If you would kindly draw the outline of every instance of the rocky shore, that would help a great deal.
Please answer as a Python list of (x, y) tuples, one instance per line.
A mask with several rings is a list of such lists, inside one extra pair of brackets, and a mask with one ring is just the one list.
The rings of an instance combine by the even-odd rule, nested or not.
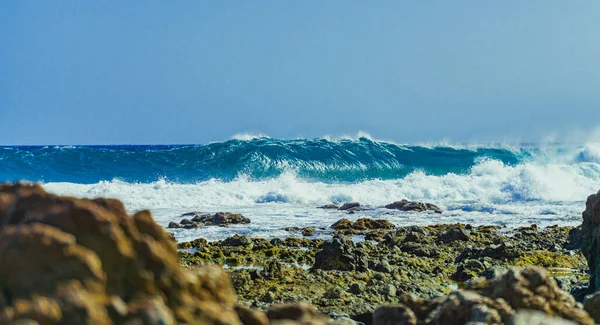
[[(236, 235), (219, 242), (209, 242), (201, 238), (185, 243), (176, 243), (166, 230), (157, 225), (147, 210), (129, 216), (121, 202), (110, 199), (80, 199), (47, 194), (39, 185), (0, 185), (0, 324), (353, 324), (594, 324), (600, 322), (600, 243), (600, 193), (589, 197), (583, 215), (583, 225), (577, 228), (556, 226), (540, 229), (534, 225), (517, 229), (462, 224), (398, 227), (384, 220), (360, 219), (354, 222), (343, 218), (326, 230), (331, 237), (314, 239), (315, 229), (289, 228), (289, 232), (299, 232), (297, 237), (270, 240)], [(185, 217), (188, 227), (215, 226), (251, 222), (240, 215), (222, 213), (211, 215), (195, 213)], [(435, 210), (434, 206), (398, 201), (394, 207), (412, 211)], [(358, 211), (360, 206), (344, 207)]]

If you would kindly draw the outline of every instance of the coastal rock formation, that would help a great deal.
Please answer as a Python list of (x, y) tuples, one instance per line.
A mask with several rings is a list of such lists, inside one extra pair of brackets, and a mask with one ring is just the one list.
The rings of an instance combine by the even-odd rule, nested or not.
[(362, 205), (360, 203), (356, 202), (351, 202), (343, 204), (340, 208), (339, 206), (339, 210), (349, 210), (354, 208), (358, 208)]
[(239, 214), (235, 214), (230, 212), (218, 212), (213, 215), (209, 214), (202, 214), (198, 212), (192, 212), (181, 215), (180, 217), (189, 217), (182, 219), (179, 223), (173, 222), (168, 223), (168, 228), (187, 228), (185, 229), (197, 228), (201, 226), (218, 226), (225, 227), (234, 224), (247, 224), (251, 222), (251, 220)]
[(538, 310), (564, 324), (566, 319), (578, 324), (589, 325), (595, 324), (591, 317), (583, 310), (578, 307), (573, 297), (558, 288), (555, 282), (545, 270), (535, 267), (530, 267), (522, 270), (516, 269), (509, 270), (505, 275), (489, 280), (481, 278), (469, 282), (465, 290), (454, 292), (448, 295), (428, 300), (418, 298), (412, 295), (402, 295), (399, 299), (399, 305), (380, 307), (373, 315), (373, 324), (424, 324), (439, 325), (486, 324), (515, 324), (518, 320), (521, 325), (524, 314), (517, 316), (516, 310)]
[(125, 323), (146, 324), (241, 324), (234, 309), (237, 298), (229, 279), (219, 267), (203, 267), (192, 273), (180, 268), (175, 244), (164, 230), (154, 222), (149, 212), (144, 211), (128, 216), (121, 202), (110, 199), (79, 199), (48, 194), (38, 185), (13, 185), (0, 185), (0, 310), (0, 323), (35, 321), (40, 324), (121, 324)]
[(589, 288), (590, 292), (597, 292), (600, 288), (600, 191), (596, 194), (592, 194), (587, 198), (585, 211), (582, 214), (583, 220), (580, 237), (581, 239), (581, 250), (587, 260), (590, 272), (590, 283)]
[(355, 249), (354, 242), (350, 239), (343, 236), (334, 236), (334, 238), (330, 241), (323, 243), (322, 250), (316, 253), (315, 260), (312, 270), (320, 269), (327, 270), (354, 271), (365, 271), (367, 268), (367, 263), (366, 256), (359, 250)]
[(359, 218), (355, 223), (347, 219), (343, 218), (331, 225), (331, 228), (335, 230), (356, 230), (360, 231), (364, 230), (387, 229), (392, 229), (396, 226), (387, 220), (381, 219)]
[(409, 201), (405, 199), (398, 201), (385, 205), (385, 208), (398, 210), (405, 211), (415, 211), (419, 212), (428, 211), (432, 211), (438, 213), (444, 212), (437, 206), (433, 204), (413, 201)]

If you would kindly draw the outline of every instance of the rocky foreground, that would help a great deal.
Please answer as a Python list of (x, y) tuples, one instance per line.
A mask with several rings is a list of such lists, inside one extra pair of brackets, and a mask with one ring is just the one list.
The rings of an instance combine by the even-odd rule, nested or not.
[[(177, 245), (166, 231), (156, 224), (147, 210), (128, 216), (121, 202), (110, 199), (89, 200), (50, 195), (37, 185), (0, 185), (0, 324), (353, 324), (360, 322), (371, 324), (592, 324), (600, 322), (600, 295), (594, 293), (600, 288), (600, 193), (589, 197), (580, 228), (552, 227), (541, 230), (534, 226), (513, 230), (490, 227), (473, 227), (461, 224), (397, 228), (385, 221), (365, 219), (354, 222), (342, 220), (334, 225), (334, 239), (293, 238), (268, 240), (235, 236), (213, 244), (201, 239)], [(240, 218), (229, 215), (208, 216), (194, 215), (195, 222), (208, 225)]]

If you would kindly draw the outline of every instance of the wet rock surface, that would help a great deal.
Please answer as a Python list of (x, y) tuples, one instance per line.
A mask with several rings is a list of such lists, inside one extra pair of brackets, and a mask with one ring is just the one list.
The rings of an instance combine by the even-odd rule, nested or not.
[(205, 226), (219, 226), (224, 227), (237, 224), (247, 224), (251, 222), (251, 220), (239, 214), (235, 214), (230, 212), (218, 212), (212, 215), (210, 214), (203, 214), (199, 212), (189, 212), (191, 213), (186, 213), (180, 216), (186, 218), (181, 219), (179, 223), (175, 222), (169, 222), (167, 228), (179, 228), (190, 229)]
[(384, 208), (405, 211), (417, 211), (415, 212), (432, 211), (438, 213), (444, 212), (437, 206), (433, 204), (429, 203), (410, 201), (404, 199), (399, 201), (397, 201), (384, 206), (386, 207)]
[[(335, 223), (345, 229), (330, 229), (332, 239), (301, 238), (271, 239), (248, 238), (253, 244), (251, 248), (226, 246), (223, 241), (212, 242), (195, 253), (180, 252), (182, 264), (190, 266), (214, 263), (233, 266), (228, 270), (242, 304), (263, 310), (280, 303), (309, 302), (324, 314), (340, 314), (366, 324), (373, 324), (373, 312), (381, 305), (409, 306), (419, 324), (425, 324), (423, 310), (405, 304), (408, 295), (414, 300), (425, 301), (447, 297), (446, 308), (465, 302), (465, 312), (478, 313), (481, 324), (490, 324), (499, 319), (499, 324), (517, 320), (518, 309), (502, 298), (487, 296), (483, 289), (460, 295), (446, 296), (458, 288), (464, 288), (480, 278), (486, 279), (502, 278), (514, 267), (542, 266), (551, 270), (542, 276), (546, 281), (556, 281), (553, 286), (547, 283), (526, 289), (544, 298), (538, 291), (548, 290), (558, 298), (567, 293), (558, 294), (558, 282), (566, 289), (587, 280), (585, 259), (578, 250), (568, 249), (571, 227), (551, 227), (540, 229), (534, 225), (512, 230), (494, 226), (474, 226), (462, 224), (398, 227), (387, 229), (369, 229), (360, 231), (369, 240), (357, 242), (353, 226), (358, 222), (342, 219)], [(561, 308), (583, 310), (570, 304), (559, 304), (546, 296), (546, 301)], [(271, 260), (279, 261), (280, 267), (267, 266)], [(510, 313), (504, 316), (501, 312), (506, 304)], [(402, 315), (403, 307), (394, 311)], [(498, 298), (506, 301), (500, 305)], [(553, 317), (564, 318), (557, 313)], [(345, 234), (341, 231), (353, 230)], [(263, 272), (268, 269), (276, 272)]]

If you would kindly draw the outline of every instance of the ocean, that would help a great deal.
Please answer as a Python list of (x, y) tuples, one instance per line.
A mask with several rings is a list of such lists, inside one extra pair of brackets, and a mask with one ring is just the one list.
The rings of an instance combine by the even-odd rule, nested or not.
[[(165, 226), (171, 221), (179, 221), (182, 213), (196, 211), (211, 213), (221, 211), (241, 213), (252, 220), (251, 224), (226, 228), (172, 229), (178, 240), (189, 240), (202, 237), (212, 240), (222, 239), (235, 233), (268, 238), (300, 235), (281, 229), (290, 226), (327, 227), (340, 218), (356, 219), (360, 217), (385, 218), (399, 226), (447, 223), (493, 224), (514, 227), (535, 223), (540, 226), (580, 224), (586, 197), (600, 188), (600, 146), (596, 144), (572, 145), (422, 145), (397, 144), (363, 137), (352, 139), (330, 139), (326, 138), (282, 140), (265, 137), (240, 137), (228, 141), (199, 145), (40, 146), (0, 146), (0, 181), (37, 181), (49, 192), (80, 197), (112, 197), (122, 200), (131, 212), (149, 208), (159, 224)], [(380, 207), (401, 199), (434, 203), (444, 210), (443, 214), (393, 211)], [(370, 208), (352, 215), (343, 211), (316, 209), (320, 205), (357, 201)]]

